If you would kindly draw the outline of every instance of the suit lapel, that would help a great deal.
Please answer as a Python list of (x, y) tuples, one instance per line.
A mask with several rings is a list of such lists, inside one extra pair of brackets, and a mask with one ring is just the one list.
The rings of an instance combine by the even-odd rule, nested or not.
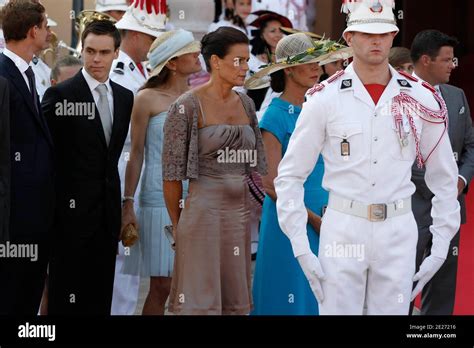
[(75, 83), (76, 89), (76, 96), (78, 96), (77, 100), (81, 102), (94, 103), (95, 111), (95, 116), (93, 120), (97, 133), (100, 139), (101, 144), (107, 149), (107, 146), (104, 131), (101, 120), (99, 112), (91, 91), (85, 79), (81, 70), (74, 78), (77, 83)]
[(6, 64), (8, 67), (7, 72), (10, 76), (13, 84), (17, 89), (36, 120), (45, 134), (48, 141), (53, 146), (52, 138), (45, 120), (42, 114), (37, 93), (35, 91), (38, 102), (38, 111), (33, 102), (29, 88), (24, 80), (22, 75), (16, 66), (11, 59), (7, 57), (3, 54), (0, 54), (0, 63)]
[(448, 87), (447, 89), (444, 85), (440, 85), (440, 89), (442, 97), (446, 104), (448, 111), (448, 119), (449, 117), (448, 126), (448, 131), (450, 138), (451, 138), (455, 137), (453, 133), (456, 128), (456, 124), (458, 120), (458, 111), (453, 103), (453, 98), (452, 100)]

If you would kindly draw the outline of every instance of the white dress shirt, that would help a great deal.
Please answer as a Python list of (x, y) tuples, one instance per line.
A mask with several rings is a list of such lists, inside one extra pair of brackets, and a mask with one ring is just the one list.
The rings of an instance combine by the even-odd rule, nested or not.
[(19, 70), (22, 75), (24, 79), (28, 89), (30, 90), (29, 81), (28, 83), (28, 78), (25, 72), (29, 68), (29, 64), (22, 58), (16, 54), (5, 47), (3, 53), (6, 56), (11, 59)]
[[(325, 169), (322, 187), (332, 194), (367, 204), (389, 203), (412, 197), (416, 187), (411, 180), (412, 166), (416, 156), (415, 143), (409, 127), (408, 146), (401, 147), (391, 110), (392, 99), (403, 92), (414, 98), (424, 106), (433, 110), (440, 109), (432, 93), (419, 82), (408, 80), (390, 67), (392, 77), (376, 106), (351, 65), (346, 68), (344, 75), (332, 83), (323, 82), (324, 88), (308, 98), (298, 119), (286, 153), (279, 165), (275, 186), (278, 198), (277, 203), (278, 218), (281, 228), (290, 240), (296, 257), (311, 252), (306, 234), (307, 212), (304, 203), (304, 182), (313, 169), (320, 153), (324, 157)], [(450, 241), (460, 227), (460, 208), (457, 199), (457, 182), (458, 170), (447, 134), (442, 137), (445, 126), (422, 121), (416, 112), (413, 116), (420, 139), (420, 149), (424, 160), (440, 139), (439, 144), (426, 163), (426, 184), (435, 195), (432, 201), (433, 224), (430, 228), (433, 235), (432, 255), (446, 258)], [(341, 156), (341, 143), (345, 138), (350, 144), (350, 156)], [(409, 83), (402, 86), (403, 81)]]
[(108, 79), (104, 83), (100, 82), (95, 79), (83, 68), (82, 73), (92, 93), (96, 105), (98, 105), (98, 103), (100, 96), (99, 92), (96, 89), (97, 86), (101, 84), (105, 84), (107, 88), (107, 95), (112, 121), (114, 120), (113, 94), (112, 89), (110, 83), (110, 79)]

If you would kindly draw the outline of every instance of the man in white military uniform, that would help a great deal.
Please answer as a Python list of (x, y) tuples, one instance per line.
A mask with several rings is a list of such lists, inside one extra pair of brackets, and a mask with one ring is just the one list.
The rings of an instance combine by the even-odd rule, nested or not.
[[(51, 85), (50, 77), (51, 73), (51, 69), (39, 56), (42, 51), (36, 53), (29, 65), (31, 66), (35, 75), (35, 83), (38, 94), (41, 101), (45, 92)], [(52, 34), (49, 28), (57, 26), (57, 22), (48, 17), (47, 19), (48, 35), (47, 40), (48, 46), (51, 41)]]
[[(131, 90), (135, 95), (148, 79), (148, 72), (141, 63), (147, 59), (147, 54), (152, 43), (165, 29), (166, 19), (166, 9), (144, 6), (142, 10), (138, 1), (128, 8), (121, 20), (116, 23), (116, 27), (121, 30), (122, 40), (118, 57), (112, 64), (111, 80)], [(116, 259), (115, 279), (111, 315), (134, 315), (138, 297), (139, 277), (122, 273), (123, 262), (128, 255), (120, 242), (119, 247), (119, 254)], [(126, 165), (129, 159), (131, 148), (130, 129), (119, 161), (119, 173), (121, 181), (122, 197), (124, 190)], [(146, 8), (151, 9), (149, 13)], [(138, 205), (134, 204), (136, 210)], [(154, 1), (146, 0), (151, 3)], [(139, 186), (136, 191), (139, 192)]]
[[(342, 8), (350, 12), (344, 38), (354, 50), (354, 61), (347, 68), (311, 90), (302, 111), (275, 180), (279, 223), (291, 242), (294, 253), (302, 268), (320, 305), (319, 310), (322, 315), (343, 314), (362, 315), (366, 301), (368, 314), (407, 315), (410, 302), (442, 265), (447, 255), (450, 241), (459, 228), (459, 205), (457, 199), (458, 172), (446, 131), (446, 106), (429, 85), (400, 74), (388, 65), (389, 49), (398, 30), (392, 10), (393, 1), (364, 1), (356, 3), (347, 1)], [(411, 196), (416, 189), (411, 180), (411, 166), (415, 160), (426, 168), (426, 183), (434, 194), (432, 214), (433, 224), (430, 229), (433, 236), (431, 255), (423, 261), (419, 272), (415, 275), (415, 260), (417, 240), (417, 226), (411, 210)], [(324, 156), (325, 168), (323, 187), (330, 192), (328, 208), (322, 222), (318, 257), (311, 252), (306, 234), (307, 213), (303, 201), (305, 180), (314, 167), (320, 153)], [(412, 292), (412, 281), (419, 281)]]

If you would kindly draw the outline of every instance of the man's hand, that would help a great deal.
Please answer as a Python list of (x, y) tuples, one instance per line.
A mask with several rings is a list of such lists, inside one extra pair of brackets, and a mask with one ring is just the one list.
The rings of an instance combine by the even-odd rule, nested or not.
[(418, 272), (414, 275), (413, 282), (419, 281), (416, 286), (412, 293), (411, 297), (411, 301), (413, 301), (417, 295), (421, 292), (423, 288), (431, 279), (441, 267), (446, 260), (436, 256), (431, 255), (425, 259), (422, 263)]
[(461, 195), (464, 190), (466, 186), (464, 180), (462, 178), (458, 177), (458, 185), (457, 183), (458, 191), (458, 196)]
[(318, 302), (322, 303), (324, 299), (324, 296), (321, 284), (321, 280), (325, 280), (325, 275), (323, 271), (320, 263), (317, 257), (312, 253), (301, 255), (297, 257), (297, 258), (304, 273), (309, 282), (311, 288)]

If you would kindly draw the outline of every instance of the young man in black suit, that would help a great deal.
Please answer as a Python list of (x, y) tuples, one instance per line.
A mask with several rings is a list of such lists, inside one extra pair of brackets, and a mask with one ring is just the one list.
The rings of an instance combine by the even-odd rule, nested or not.
[(9, 96), (8, 81), (2, 77), (0, 77), (0, 243), (4, 243), (8, 240), (9, 232), (9, 215), (10, 205), (9, 201), (10, 195), (9, 191), (11, 178), (10, 173), (10, 131)]
[[(37, 0), (11, 0), (1, 10), (0, 19), (7, 47), (0, 56), (0, 76), (8, 80), (9, 94), (10, 132), (10, 140), (9, 144), (11, 180), (8, 181), (6, 204), (10, 206), (9, 235), (4, 248), (13, 251), (22, 248), (27, 252), (16, 258), (12, 252), (0, 259), (0, 315), (37, 315), (47, 268), (49, 249), (49, 238), (52, 227), (54, 208), (54, 177), (53, 142), (40, 106), (35, 84), (35, 76), (29, 64), (35, 52), (48, 47), (47, 39), (50, 34), (44, 8)], [(0, 186), (0, 205), (5, 200)], [(0, 142), (5, 141), (2, 137)]]
[(95, 21), (87, 26), (82, 35), (82, 53), (84, 68), (74, 77), (47, 90), (43, 98), (42, 107), (48, 121), (56, 147), (56, 198), (57, 204), (53, 238), (53, 249), (49, 277), (49, 315), (109, 315), (111, 306), (115, 261), (121, 222), (121, 200), (120, 181), (117, 166), (128, 130), (133, 102), (133, 93), (110, 80), (109, 73), (113, 61), (118, 55), (120, 43), (120, 33), (110, 21)]

